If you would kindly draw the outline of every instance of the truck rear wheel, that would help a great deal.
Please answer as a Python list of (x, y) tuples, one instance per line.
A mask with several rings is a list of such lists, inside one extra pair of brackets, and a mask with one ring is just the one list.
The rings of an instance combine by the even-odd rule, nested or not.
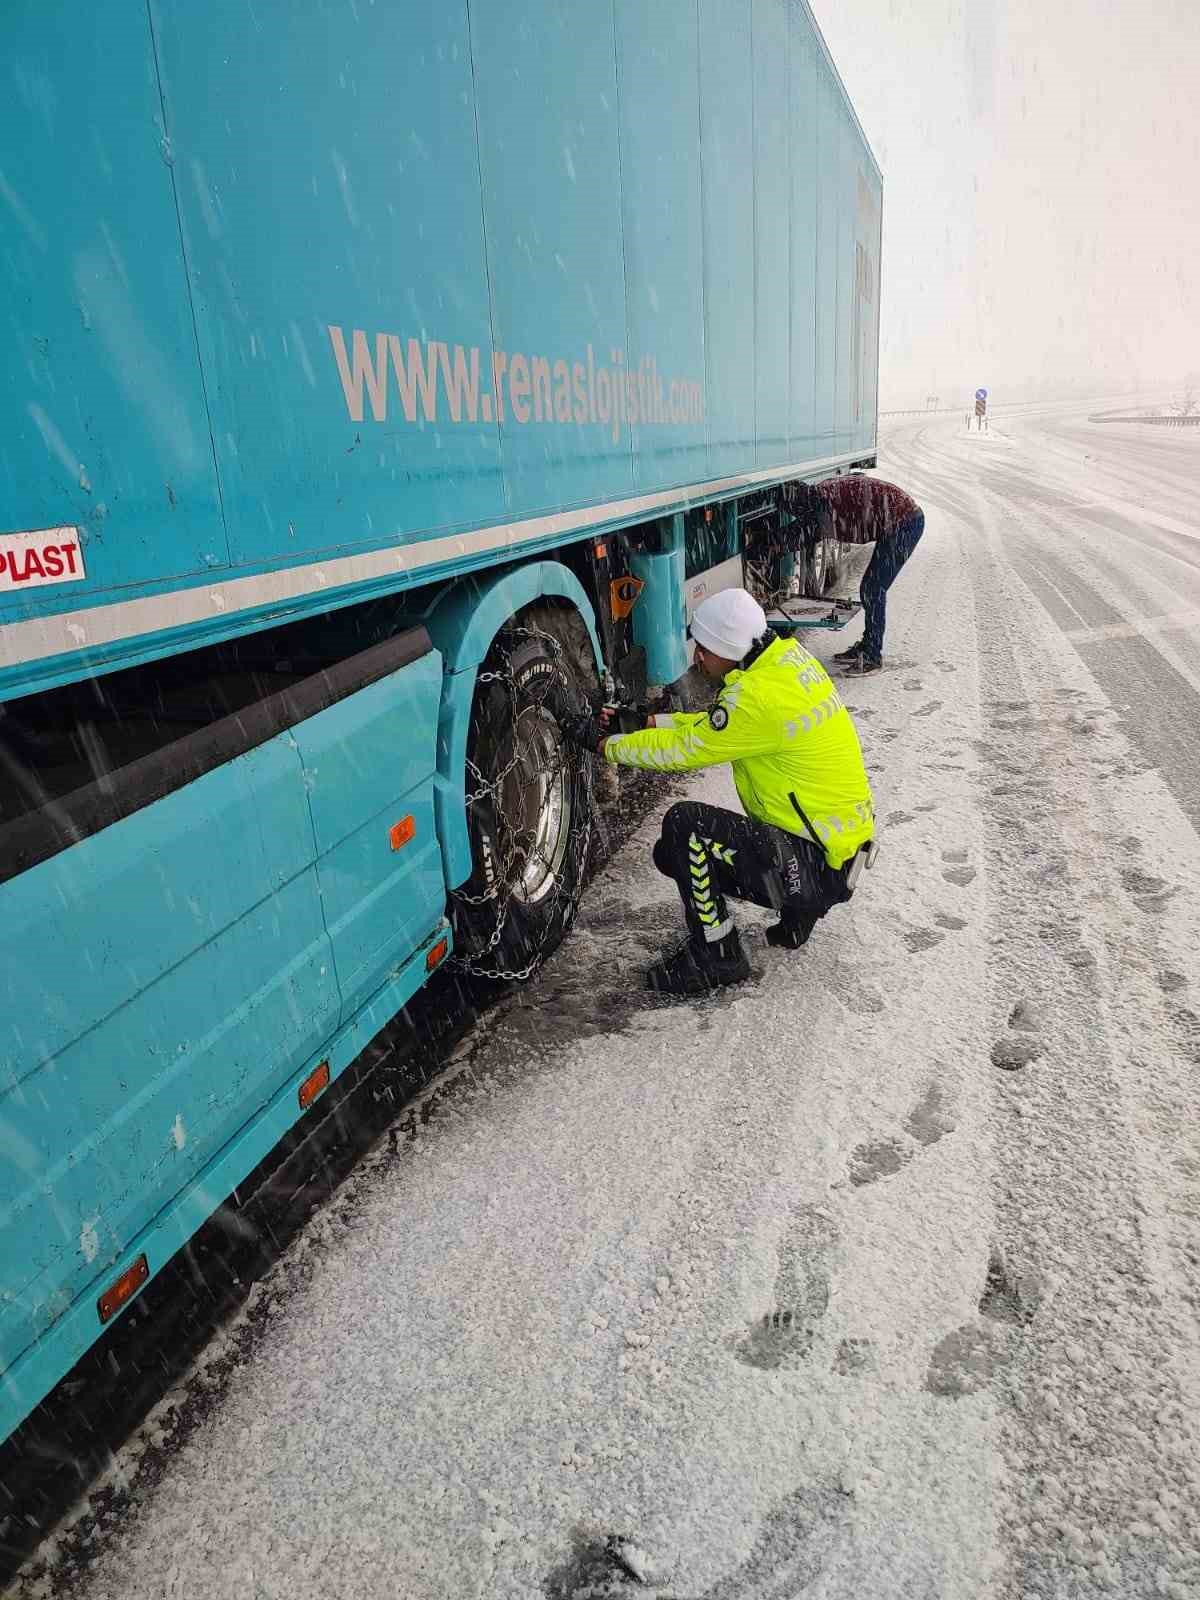
[(586, 706), (556, 639), (530, 629), (514, 627), (502, 632), (480, 671), (475, 692), (467, 760), (467, 811), (473, 861), (472, 877), (453, 895), (458, 955), (476, 976), (507, 981), (527, 978), (564, 938), (577, 910), (592, 840), (591, 757), (566, 742), (559, 719)]
[(805, 548), (807, 573), (804, 593), (811, 598), (822, 598), (837, 580), (839, 547), (835, 539), (819, 538)]

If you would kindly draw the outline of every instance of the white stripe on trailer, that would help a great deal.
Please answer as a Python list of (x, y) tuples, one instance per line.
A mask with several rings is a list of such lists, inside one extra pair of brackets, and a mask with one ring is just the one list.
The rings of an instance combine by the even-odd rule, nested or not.
[(567, 536), (614, 521), (634, 521), (657, 511), (771, 481), (816, 474), (860, 460), (869, 448), (813, 462), (786, 465), (572, 510), (293, 567), (45, 617), (0, 625), (0, 669), (201, 623), (397, 575), (417, 573), (449, 561)]

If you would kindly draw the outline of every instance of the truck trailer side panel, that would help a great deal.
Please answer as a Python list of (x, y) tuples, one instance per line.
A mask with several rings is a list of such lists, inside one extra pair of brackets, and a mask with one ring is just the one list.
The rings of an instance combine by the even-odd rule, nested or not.
[[(64, 26), (58, 8), (21, 0), (8, 28), (29, 105), (5, 108), (4, 164), (11, 193), (0, 273), (13, 315), (0, 330), (5, 368), (18, 378), (0, 394), (0, 533), (77, 527), (84, 575), (33, 584), (23, 556), (0, 571), (0, 695), (232, 633), (254, 623), (457, 572), (562, 539), (540, 516), (577, 507), (575, 530), (651, 512), (637, 498), (651, 491), (698, 497), (718, 479), (810, 475), (871, 453), (875, 440), (858, 249), (878, 274), (878, 216), (858, 207), (859, 191), (878, 196), (879, 175), (805, 7), (790, 0), (617, 0), (612, 8), (527, 0), (326, 9), (155, 0), (148, 13), (128, 0), (84, 26)], [(91, 70), (100, 49), (118, 75)]]
[[(68, 613), (119, 593), (151, 592), (227, 568), (229, 561), (176, 209), (173, 173), (161, 127), (160, 95), (143, 4), (78, 8), (22, 2), (3, 11), (5, 92), (0, 103), (0, 373), (0, 534), (59, 527), (78, 528), (82, 560), (58, 582), (45, 583), (26, 561), (0, 564), (0, 624), (24, 615)], [(0, 660), (9, 676), (20, 663), (0, 643)]]

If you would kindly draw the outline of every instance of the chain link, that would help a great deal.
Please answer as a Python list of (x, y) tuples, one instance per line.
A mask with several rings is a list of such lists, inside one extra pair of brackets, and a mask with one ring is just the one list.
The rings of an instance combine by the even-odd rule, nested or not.
[[(518, 686), (511, 667), (511, 640), (538, 639), (561, 668), (564, 654), (559, 640), (540, 629), (525, 626), (505, 628), (503, 637), (504, 665), (479, 672), (476, 685), (502, 684), (509, 700), (514, 753), (502, 770), (490, 778), (469, 756), (465, 765), (474, 787), (464, 796), (468, 814), (483, 801), (492, 801), (499, 838), (490, 841), (501, 849), (490, 888), (478, 895), (462, 889), (453, 892), (453, 898), (466, 908), (495, 904), (495, 917), (488, 940), (471, 955), (455, 955), (454, 964), (473, 975), (494, 981), (519, 982), (529, 977), (541, 962), (546, 936), (559, 920), (552, 914), (541, 918), (546, 931), (523, 967), (513, 969), (488, 960), (502, 942), (522, 872), (533, 855), (539, 855), (548, 870), (554, 871), (527, 828), (529, 785), (520, 782), (526, 751), (520, 740), (521, 717), (541, 702), (517, 712), (514, 707)], [(591, 843), (591, 809), (584, 804), (582, 820), (569, 815), (565, 824), (572, 830), (568, 848), (574, 854), (578, 871), (564, 874), (565, 859), (548, 893), (556, 901), (578, 889)], [(571, 758), (560, 740), (556, 759), (548, 766), (540, 761), (534, 764), (530, 782), (538, 786), (535, 817), (543, 800), (545, 779), (564, 775), (569, 783), (582, 757)], [(544, 684), (547, 691), (562, 686), (557, 673)], [(514, 773), (517, 777), (515, 808), (511, 803)], [(572, 798), (575, 805), (581, 804), (577, 792)]]

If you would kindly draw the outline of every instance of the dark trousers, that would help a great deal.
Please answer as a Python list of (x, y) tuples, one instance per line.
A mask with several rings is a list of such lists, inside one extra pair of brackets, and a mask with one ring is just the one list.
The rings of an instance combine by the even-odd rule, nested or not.
[(733, 927), (726, 900), (726, 895), (778, 910), (783, 918), (809, 928), (832, 906), (850, 898), (843, 870), (830, 868), (817, 844), (741, 814), (696, 801), (673, 804), (663, 818), (661, 836), (652, 850), (657, 870), (674, 879), (681, 895), (690, 933), (713, 943), (729, 934)]
[(882, 653), (886, 616), (886, 599), (887, 591), (916, 547), (924, 531), (924, 514), (920, 512), (900, 524), (891, 535), (878, 541), (861, 581), (860, 596), (864, 607), (865, 621), (863, 640), (863, 656), (869, 660), (879, 660)]

